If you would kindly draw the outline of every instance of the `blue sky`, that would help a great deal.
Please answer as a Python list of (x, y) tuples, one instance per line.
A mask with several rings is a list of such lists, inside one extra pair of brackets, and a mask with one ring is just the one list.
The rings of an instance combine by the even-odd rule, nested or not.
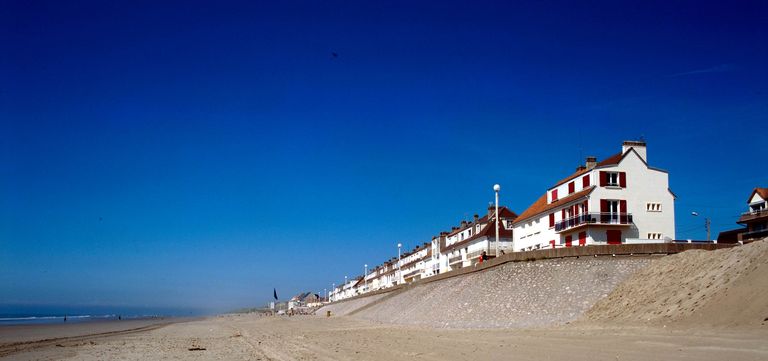
[(396, 254), (398, 240), (411, 247), (483, 210), (493, 196), (491, 185), (502, 184), (501, 203), (520, 213), (555, 181), (571, 173), (587, 154), (604, 158), (619, 151), (622, 140), (646, 138), (650, 164), (670, 171), (670, 186), (677, 195), (677, 238), (705, 238), (703, 219), (690, 216), (691, 210), (712, 218), (713, 232), (733, 228), (753, 186), (768, 186), (761, 141), (768, 114), (768, 5), (764, 2), (593, 2), (545, 1), (527, 5), (502, 2), (279, 2), (186, 2), (157, 4), (153, 2), (9, 2), (0, 16), (0, 304), (185, 307), (216, 311), (264, 303), (276, 287), (283, 297), (306, 290), (320, 291)]

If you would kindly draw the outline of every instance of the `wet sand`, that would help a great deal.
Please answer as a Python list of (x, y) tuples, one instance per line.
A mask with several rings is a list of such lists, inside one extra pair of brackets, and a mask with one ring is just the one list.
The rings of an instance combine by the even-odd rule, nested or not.
[(375, 323), (346, 317), (325, 318), (312, 316), (286, 317), (263, 317), (251, 314), (222, 316), (192, 322), (176, 323), (147, 331), (88, 338), (31, 348), (6, 356), (10, 360), (104, 360), (109, 359), (132, 360), (161, 359), (225, 360), (420, 360), (633, 360), (666, 359), (687, 360), (768, 360), (768, 330), (761, 328), (722, 329), (602, 326), (595, 324), (581, 324), (555, 328), (522, 330), (449, 330)]

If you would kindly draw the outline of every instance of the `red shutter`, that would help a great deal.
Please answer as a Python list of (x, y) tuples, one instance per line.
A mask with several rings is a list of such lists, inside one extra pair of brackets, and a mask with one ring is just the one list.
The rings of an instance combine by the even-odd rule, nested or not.
[(572, 245), (572, 237), (573, 236), (569, 235), (565, 237), (565, 247), (571, 247)]
[(588, 213), (588, 201), (584, 201), (583, 206), (584, 204), (584, 213)]
[(569, 194), (574, 193), (575, 189), (575, 184), (573, 181), (568, 184), (568, 188)]
[(626, 214), (627, 210), (627, 205), (626, 200), (620, 200), (620, 213), (622, 214)]
[(553, 202), (557, 200), (558, 198), (558, 190), (556, 189), (552, 191), (552, 200)]
[(590, 177), (588, 173), (587, 175), (582, 178), (583, 187), (586, 188), (590, 186)]
[(564, 209), (560, 210), (562, 211), (561, 214), (561, 220), (565, 220), (566, 218), (566, 210)]
[(585, 246), (586, 244), (586, 232), (580, 232), (578, 236), (579, 238), (579, 246)]
[(600, 173), (599, 171), (600, 185), (602, 187), (607, 186), (608, 176), (607, 172), (601, 171)]
[(603, 199), (601, 199), (600, 202), (600, 212), (603, 213), (607, 213), (608, 211), (608, 201)]
[(619, 184), (621, 188), (626, 188), (626, 173), (624, 172), (620, 172), (619, 175)]
[(555, 215), (554, 213), (550, 213), (549, 216), (549, 227), (554, 227), (555, 223)]
[(550, 240), (550, 244), (554, 250), (555, 247), (555, 240)]

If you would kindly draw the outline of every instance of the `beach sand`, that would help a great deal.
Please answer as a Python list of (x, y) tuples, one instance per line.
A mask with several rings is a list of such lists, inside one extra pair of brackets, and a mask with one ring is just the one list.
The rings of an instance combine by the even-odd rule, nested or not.
[(451, 330), (384, 324), (346, 317), (323, 318), (318, 316), (272, 317), (248, 314), (222, 316), (202, 320), (170, 324), (141, 332), (64, 340), (29, 348), (6, 356), (10, 360), (276, 360), (507, 360), (639, 360), (662, 359), (689, 360), (768, 360), (768, 332), (763, 328), (718, 329), (714, 328), (635, 327), (604, 326), (584, 323), (544, 329), (476, 330)]

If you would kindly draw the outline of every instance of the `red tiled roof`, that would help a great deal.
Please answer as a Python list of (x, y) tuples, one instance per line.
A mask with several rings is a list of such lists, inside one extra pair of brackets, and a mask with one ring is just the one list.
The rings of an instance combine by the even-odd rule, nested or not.
[(563, 179), (557, 182), (554, 186), (550, 187), (550, 189), (558, 186), (578, 177), (590, 171), (590, 169), (584, 169), (582, 170), (578, 170), (578, 171)]
[(518, 224), (537, 215), (555, 208), (572, 201), (589, 195), (596, 187), (592, 186), (581, 191), (577, 192), (548, 204), (547, 201), (547, 197), (546, 193), (542, 196), (527, 209), (516, 219), (514, 223)]
[(618, 164), (628, 152), (624, 153), (618, 153), (605, 159), (597, 164), (596, 167), (598, 167), (614, 165)]
[(750, 195), (747, 201), (747, 203), (749, 203), (756, 192), (759, 196), (765, 200), (768, 200), (768, 188), (762, 188), (756, 187)]
[[(596, 167), (599, 167), (615, 165), (619, 163), (627, 153), (618, 153), (611, 156), (598, 163), (597, 163)], [(592, 169), (583, 169), (577, 171), (569, 176), (559, 181), (549, 188), (550, 189), (554, 188), (572, 180), (584, 174), (588, 173)]]

